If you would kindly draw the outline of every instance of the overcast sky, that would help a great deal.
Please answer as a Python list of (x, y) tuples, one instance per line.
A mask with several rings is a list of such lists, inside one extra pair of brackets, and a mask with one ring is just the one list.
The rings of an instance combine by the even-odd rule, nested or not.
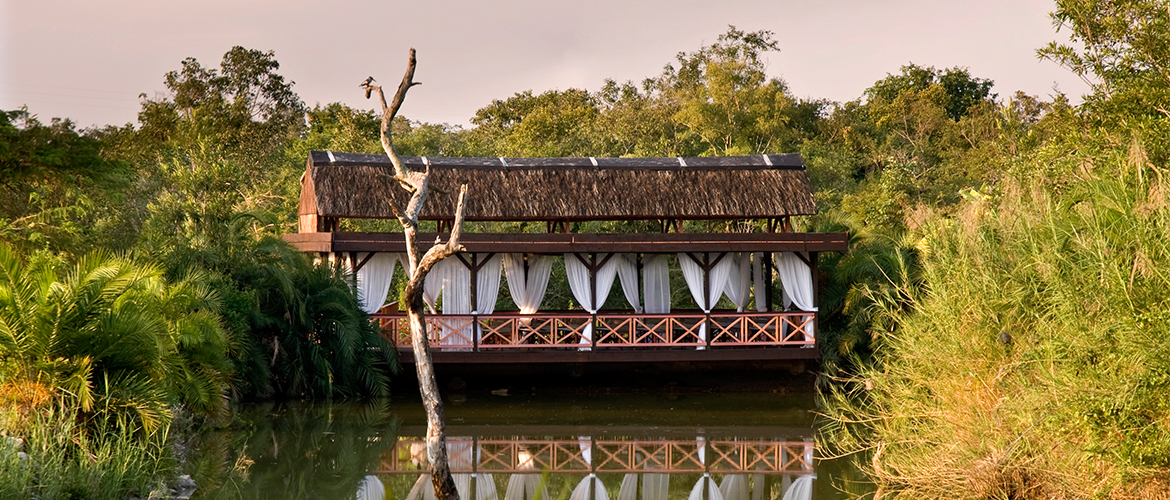
[(340, 101), (359, 108), (372, 108), (357, 85), (370, 74), (390, 87), (402, 77), (408, 47), (418, 48), (417, 80), (425, 84), (412, 90), (401, 113), (410, 119), (466, 125), (477, 108), (520, 91), (579, 88), (596, 91), (606, 78), (637, 81), (657, 74), (681, 51), (694, 51), (734, 25), (743, 30), (772, 30), (782, 50), (768, 57), (769, 73), (785, 80), (796, 95), (844, 101), (858, 98), (866, 87), (905, 64), (968, 67), (973, 75), (994, 80), (1000, 97), (1021, 90), (1047, 98), (1058, 88), (1078, 101), (1086, 86), (1067, 70), (1035, 57), (1035, 49), (1066, 36), (1056, 33), (1047, 15), (1053, 3), (1040, 0), (772, 0), (670, 1), (596, 0), (584, 2), (533, 0), (498, 2), (463, 0), (326, 2), (313, 0), (55, 0), (0, 0), (0, 109), (13, 109), (25, 104), (44, 121), (53, 116), (71, 117), (82, 126), (135, 122), (141, 92), (151, 96), (164, 92), (163, 75), (191, 55), (208, 67), (217, 67), (222, 55), (234, 45), (275, 51), (282, 75), (296, 83), (294, 89), (308, 105)]

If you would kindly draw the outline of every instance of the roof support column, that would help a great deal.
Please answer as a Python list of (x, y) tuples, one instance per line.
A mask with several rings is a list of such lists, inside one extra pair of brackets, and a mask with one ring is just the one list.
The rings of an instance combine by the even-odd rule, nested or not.
[[(819, 256), (819, 252), (809, 252), (809, 263), (812, 280), (813, 305), (819, 308), (819, 291), (820, 285), (818, 260)], [(819, 341), (815, 331), (817, 322), (815, 320), (819, 314), (818, 312), (813, 312), (813, 316), (814, 320), (811, 325), (813, 331), (808, 332), (813, 336), (816, 345), (819, 349)]]
[(766, 252), (763, 254), (764, 260), (763, 266), (764, 276), (764, 290), (768, 312), (772, 312), (774, 310), (773, 301), (773, 276), (772, 272), (774, 264), (773, 256), (773, 252)]
[(597, 265), (597, 253), (590, 253), (589, 267), (590, 287), (592, 309), (590, 321), (591, 327), (591, 333), (590, 337), (591, 351), (596, 351), (597, 327), (597, 316), (596, 312), (601, 308), (597, 301), (597, 271), (599, 268)]

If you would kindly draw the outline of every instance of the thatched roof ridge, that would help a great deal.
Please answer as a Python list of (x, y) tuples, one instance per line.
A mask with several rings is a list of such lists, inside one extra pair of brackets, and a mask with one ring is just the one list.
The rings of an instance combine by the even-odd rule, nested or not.
[[(459, 184), (469, 184), (469, 197), (465, 212), (466, 220), (536, 220), (723, 219), (762, 218), (815, 214), (816, 208), (801, 156), (797, 154), (680, 158), (499, 158), (401, 157), (409, 169), (422, 171), (429, 162), (432, 173), (431, 186), (439, 191), (430, 195), (422, 219), (448, 219), (452, 216)], [(392, 180), (393, 167), (386, 156), (347, 153), (312, 151), (302, 183), (300, 214), (350, 218), (394, 218), (386, 198), (404, 205), (408, 194)]]

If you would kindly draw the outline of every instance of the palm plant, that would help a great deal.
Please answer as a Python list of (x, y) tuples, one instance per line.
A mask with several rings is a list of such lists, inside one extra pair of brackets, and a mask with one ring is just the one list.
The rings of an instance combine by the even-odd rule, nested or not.
[(0, 353), (9, 369), (4, 381), (32, 381), (51, 388), (86, 415), (124, 411), (135, 416), (142, 428), (150, 434), (169, 420), (168, 404), (175, 401), (206, 412), (224, 409), (227, 367), (223, 359), (224, 336), (218, 322), (218, 298), (193, 275), (175, 284), (166, 282), (159, 267), (99, 251), (79, 259), (68, 271), (49, 264), (25, 264), (8, 246), (0, 245)]

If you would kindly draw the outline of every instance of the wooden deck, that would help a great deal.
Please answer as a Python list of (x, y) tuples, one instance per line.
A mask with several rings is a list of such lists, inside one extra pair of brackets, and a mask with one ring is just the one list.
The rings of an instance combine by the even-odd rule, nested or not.
[[(433, 358), (436, 363), (530, 363), (724, 361), (811, 359), (819, 358), (814, 332), (815, 312), (717, 312), (685, 311), (667, 314), (644, 314), (605, 312), (594, 315), (582, 312), (554, 312), (523, 315), (513, 312), (484, 315), (431, 315), (426, 317)], [(399, 348), (400, 361), (413, 363), (410, 334), (404, 314), (374, 314), (386, 336)]]

